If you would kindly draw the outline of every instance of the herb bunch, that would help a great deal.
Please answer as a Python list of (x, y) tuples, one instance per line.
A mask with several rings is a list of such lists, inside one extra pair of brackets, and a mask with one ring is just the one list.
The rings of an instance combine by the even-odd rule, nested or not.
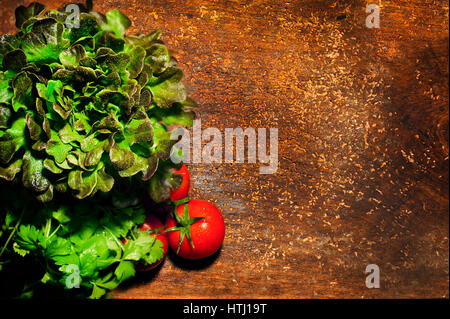
[[(47, 10), (38, 2), (15, 10), (17, 33), (0, 36), (0, 197), (2, 204), (0, 212), (0, 283), (6, 284), (12, 277), (18, 290), (12, 293), (12, 286), (2, 287), (0, 295), (6, 291), (21, 297), (31, 297), (44, 286), (66, 291), (76, 268), (81, 289), (70, 293), (97, 299), (135, 275), (135, 264), (149, 265), (163, 258), (162, 243), (149, 231), (139, 230), (146, 217), (141, 200), (144, 193), (157, 203), (167, 201), (171, 190), (180, 186), (182, 176), (173, 172), (183, 164), (174, 164), (170, 158), (172, 147), (177, 141), (171, 138), (172, 130), (179, 126), (191, 126), (195, 116), (193, 109), (196, 105), (189, 97), (181, 80), (183, 75), (174, 58), (161, 40), (159, 29), (148, 34), (127, 35), (126, 31), (131, 25), (130, 20), (117, 10), (108, 11), (105, 15), (92, 10), (92, 2), (88, 0), (86, 5), (80, 5), (79, 26), (68, 25), (65, 9)], [(9, 274), (21, 270), (19, 277)]]
[[(41, 297), (38, 291), (44, 286), (53, 288), (53, 292), (60, 291), (62, 287), (81, 297), (100, 298), (123, 282), (135, 276), (135, 263), (151, 264), (163, 257), (162, 243), (153, 236), (150, 231), (141, 231), (138, 226), (145, 221), (145, 210), (138, 206), (121, 209), (104, 205), (104, 203), (88, 201), (74, 201), (64, 204), (54, 201), (45, 207), (41, 206), (36, 210), (32, 208), (37, 203), (32, 199), (19, 206), (20, 198), (31, 194), (18, 191), (11, 197), (2, 199), (4, 214), (2, 223), (5, 236), (12, 234), (14, 239), (7, 251), (2, 249), (5, 256), (16, 254), (27, 259), (25, 273), (35, 272), (36, 278), (22, 285), (17, 293), (18, 297)], [(0, 267), (5, 269), (5, 277), (9, 275), (16, 264), (0, 255)], [(22, 273), (14, 276), (15, 281), (24, 274)], [(122, 238), (127, 238), (125, 244)]]

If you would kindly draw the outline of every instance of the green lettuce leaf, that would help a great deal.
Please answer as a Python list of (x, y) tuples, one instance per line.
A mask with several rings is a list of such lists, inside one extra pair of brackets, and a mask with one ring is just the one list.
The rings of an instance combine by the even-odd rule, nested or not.
[[(168, 49), (160, 39), (162, 31), (156, 30), (148, 34), (125, 35), (132, 22), (117, 10), (110, 10), (104, 15), (91, 10), (92, 4), (80, 5), (80, 28), (67, 27), (65, 21), (69, 14), (64, 9), (48, 10), (38, 3), (33, 3), (28, 6), (20, 6), (16, 11), (17, 33), (0, 37), (0, 173), (2, 181), (21, 184), (41, 201), (48, 202), (59, 196), (71, 195), (77, 199), (95, 198), (97, 193), (109, 193), (115, 188), (122, 191), (131, 184), (139, 192), (151, 191), (159, 199), (165, 198), (167, 193), (166, 173), (157, 172), (164, 166), (171, 168), (178, 166), (169, 160), (172, 147), (177, 142), (170, 139), (171, 130), (178, 126), (191, 126), (195, 115), (193, 109), (195, 104), (188, 96), (182, 81), (183, 74)], [(115, 190), (114, 195), (105, 194), (112, 200), (120, 198)], [(135, 196), (131, 196), (128, 205), (135, 203)], [(119, 200), (121, 206), (127, 201)]]

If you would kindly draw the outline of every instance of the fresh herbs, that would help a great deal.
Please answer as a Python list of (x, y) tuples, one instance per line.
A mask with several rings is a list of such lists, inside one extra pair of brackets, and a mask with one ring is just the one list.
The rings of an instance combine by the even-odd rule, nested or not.
[[(7, 211), (4, 223), (6, 230), (10, 230), (8, 239), (14, 238), (12, 245), (7, 239), (0, 252), (8, 254), (16, 253), (21, 256), (32, 255), (35, 262), (43, 266), (41, 276), (37, 281), (38, 284), (44, 284), (67, 289), (81, 288), (78, 293), (93, 298), (98, 298), (104, 295), (106, 291), (113, 289), (121, 283), (135, 275), (135, 263), (151, 264), (163, 257), (162, 243), (147, 231), (141, 231), (138, 226), (145, 221), (145, 211), (139, 207), (132, 207), (121, 209), (84, 201), (75, 201), (67, 205), (53, 203), (37, 210), (31, 208), (32, 202), (28, 203), (22, 210), (16, 210), (14, 202), (3, 198), (4, 207)], [(26, 289), (22, 293), (27, 293)]]
[(169, 199), (170, 190), (179, 187), (182, 177), (173, 173), (182, 165), (170, 161), (170, 152), (176, 141), (171, 139), (171, 131), (177, 126), (191, 126), (195, 115), (192, 110), (195, 106), (181, 81), (182, 73), (173, 57), (160, 39), (161, 32), (157, 30), (149, 34), (126, 35), (131, 21), (116, 9), (104, 14), (92, 11), (92, 2), (88, 0), (86, 6), (80, 4), (79, 27), (67, 23), (68, 13), (63, 9), (46, 11), (43, 5), (35, 3), (15, 9), (18, 33), (0, 36), (0, 197), (2, 205), (0, 212), (0, 295), (32, 297), (43, 288), (54, 287), (59, 293), (70, 291), (72, 296), (98, 298), (135, 275), (135, 265), (151, 265), (165, 256), (161, 241), (149, 232), (138, 229), (145, 219), (145, 213), (141, 204), (142, 194), (147, 193), (155, 203)]

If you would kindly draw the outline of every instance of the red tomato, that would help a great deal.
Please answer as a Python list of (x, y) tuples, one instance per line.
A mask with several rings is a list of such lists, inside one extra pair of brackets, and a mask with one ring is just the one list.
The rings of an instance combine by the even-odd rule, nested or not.
[[(140, 230), (143, 231), (161, 228), (156, 235), (156, 239), (161, 241), (163, 245), (164, 255), (160, 260), (152, 264), (148, 265), (136, 264), (136, 271), (148, 271), (153, 269), (157, 267), (164, 259), (167, 253), (168, 247), (168, 242), (167, 238), (165, 234), (159, 234), (164, 230), (164, 226), (162, 222), (155, 216), (151, 214), (147, 214), (145, 222), (141, 226)], [(155, 233), (150, 235), (155, 236)]]
[[(179, 251), (177, 253), (180, 237), (180, 230), (176, 230), (167, 232), (169, 247), (181, 257), (192, 260), (205, 258), (215, 253), (221, 246), (223, 242), (225, 233), (225, 229), (223, 217), (218, 208), (209, 202), (201, 200), (191, 200), (187, 203), (188, 207), (189, 218), (202, 217), (207, 217), (195, 222), (190, 225), (190, 233), (194, 249), (186, 236), (184, 237)], [(166, 229), (177, 225), (177, 222), (169, 214), (166, 219)], [(178, 216), (183, 217), (184, 213), (184, 208), (185, 204), (177, 206), (177, 212)]]
[(179, 170), (175, 170), (175, 174), (181, 174), (182, 176), (182, 180), (181, 184), (179, 188), (175, 190), (170, 190), (170, 197), (172, 201), (177, 201), (187, 197), (189, 192), (190, 186), (190, 176), (187, 167), (183, 164), (181, 168)]

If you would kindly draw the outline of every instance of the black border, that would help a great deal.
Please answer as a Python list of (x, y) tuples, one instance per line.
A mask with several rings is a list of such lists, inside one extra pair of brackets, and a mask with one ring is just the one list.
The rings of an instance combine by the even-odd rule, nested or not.
[[(261, 318), (320, 318), (329, 314), (333, 316), (340, 315), (362, 318), (370, 316), (390, 317), (394, 315), (400, 315), (403, 319), (405, 315), (413, 314), (418, 315), (424, 311), (428, 316), (434, 313), (440, 313), (444, 307), (447, 311), (450, 304), (449, 299), (112, 299), (90, 300), (86, 299), (62, 300), (58, 299), (52, 300), (24, 299), (0, 300), (3, 314), (10, 308), (13, 313), (29, 311), (34, 316), (41, 311), (46, 314), (52, 313), (60, 317), (79, 314), (90, 319), (93, 310), (108, 311), (104, 317), (112, 310), (117, 318), (120, 313), (126, 313), (128, 318), (136, 317), (147, 318)], [(264, 313), (230, 313), (225, 309), (230, 304), (266, 304)], [(183, 312), (185, 306), (190, 306), (191, 302), (195, 306), (217, 306), (217, 311), (215, 315), (205, 314), (187, 314)], [(64, 311), (55, 311), (59, 308)]]

